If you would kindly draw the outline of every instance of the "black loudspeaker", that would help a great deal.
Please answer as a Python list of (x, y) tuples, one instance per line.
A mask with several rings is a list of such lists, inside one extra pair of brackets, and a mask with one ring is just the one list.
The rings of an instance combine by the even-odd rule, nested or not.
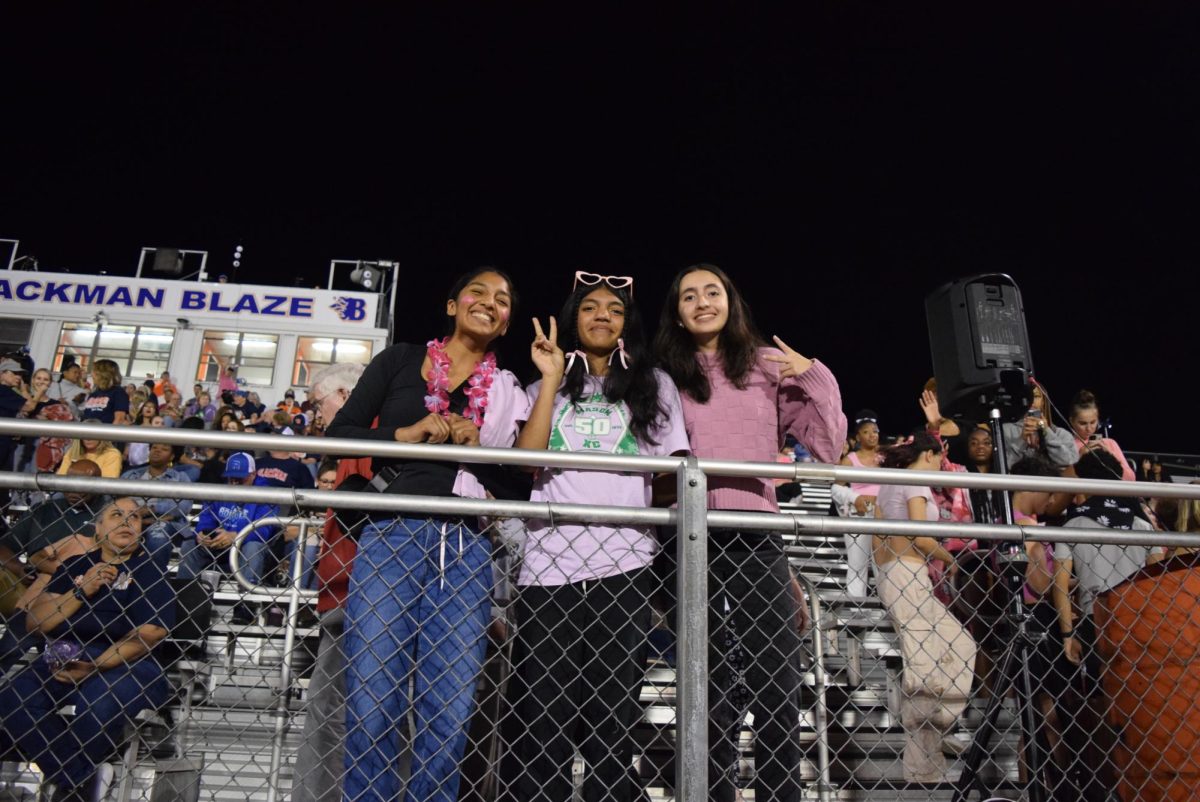
[(1029, 407), (1031, 400), (1029, 381), (1033, 367), (1020, 291), (1011, 277), (1003, 274), (986, 274), (956, 281), (938, 288), (927, 297), (925, 303), (932, 358), (941, 412), (946, 417), (986, 421), (992, 408), (999, 408), (1004, 421), (1018, 420)]
[(183, 257), (179, 250), (174, 248), (157, 248), (155, 252), (152, 270), (156, 273), (161, 273), (178, 276), (182, 273), (183, 265)]

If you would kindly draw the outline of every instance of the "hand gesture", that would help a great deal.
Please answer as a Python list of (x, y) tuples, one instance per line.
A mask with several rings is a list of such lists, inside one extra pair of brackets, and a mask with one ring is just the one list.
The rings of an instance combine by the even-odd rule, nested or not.
[(451, 436), (451, 428), (449, 422), (439, 414), (431, 413), (411, 426), (397, 429), (394, 437), (397, 441), (413, 443), (426, 443), (437, 444), (446, 442)]
[(69, 684), (78, 684), (95, 672), (96, 668), (95, 664), (87, 660), (71, 660), (54, 672), (53, 677), (56, 681)]
[(452, 442), (457, 445), (480, 446), (480, 433), (478, 428), (471, 420), (456, 414), (451, 414), (449, 421)]
[(782, 355), (767, 355), (765, 359), (780, 365), (779, 377), (781, 380), (785, 378), (799, 376), (806, 372), (812, 366), (813, 361), (796, 352), (783, 342), (779, 336), (773, 336), (773, 340), (777, 347), (782, 351)]
[(1082, 655), (1082, 650), (1080, 642), (1075, 637), (1068, 637), (1063, 640), (1064, 652), (1067, 660), (1073, 664), (1077, 665), (1081, 663)]
[(535, 334), (531, 347), (531, 359), (535, 366), (540, 372), (545, 383), (556, 386), (561, 379), (565, 369), (565, 356), (557, 341), (557, 325), (555, 317), (551, 316), (549, 320), (549, 336), (545, 334), (538, 319), (534, 317), (533, 322)]
[(925, 416), (928, 423), (932, 425), (940, 424), (942, 418), (936, 393), (931, 390), (924, 390), (919, 400), (919, 404)]
[(83, 576), (76, 579), (76, 583), (81, 589), (84, 594), (90, 598), (96, 594), (100, 589), (114, 583), (119, 573), (116, 566), (106, 563), (99, 563), (91, 567)]

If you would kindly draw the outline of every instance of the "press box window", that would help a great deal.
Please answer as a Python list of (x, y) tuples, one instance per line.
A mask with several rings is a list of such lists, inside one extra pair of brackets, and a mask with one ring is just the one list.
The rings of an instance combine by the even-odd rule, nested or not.
[(110, 359), (115, 362), (126, 381), (137, 383), (146, 378), (157, 378), (168, 368), (174, 336), (174, 328), (90, 323), (64, 323), (53, 362), (53, 370), (60, 370), (64, 356), (71, 354), (86, 372), (96, 359)]
[(196, 382), (217, 383), (227, 365), (237, 365), (237, 379), (247, 384), (254, 385), (273, 385), (273, 375), (279, 339), (277, 335), (206, 330), (196, 377)]
[(352, 363), (366, 365), (371, 361), (373, 344), (371, 340), (338, 338), (300, 337), (298, 341), (292, 379), (292, 386), (307, 386), (311, 384), (312, 375), (324, 366), (336, 363)]

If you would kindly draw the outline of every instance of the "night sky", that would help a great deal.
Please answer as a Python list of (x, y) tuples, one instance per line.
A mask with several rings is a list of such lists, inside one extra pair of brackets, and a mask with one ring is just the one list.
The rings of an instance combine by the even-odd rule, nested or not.
[[(520, 317), (557, 311), (578, 268), (636, 276), (636, 296), (656, 322), (666, 282), (680, 267), (703, 260), (723, 265), (745, 290), (761, 329), (828, 363), (841, 382), (847, 414), (868, 405), (882, 413), (885, 432), (905, 431), (920, 420), (915, 398), (931, 370), (922, 299), (939, 283), (980, 272), (1008, 272), (1023, 290), (1037, 373), (1061, 408), (1084, 385), (1097, 393), (1124, 449), (1200, 452), (1200, 435), (1175, 404), (1196, 397), (1192, 330), (1196, 316), (1200, 52), (1194, 11), (1083, 4), (1046, 8), (831, 3), (802, 4), (787, 17), (732, 5), (702, 12), (690, 4), (602, 15), (546, 6), (440, 4), (419, 14), (399, 4), (352, 16), (333, 5), (205, 4), (5, 10), (0, 236), (14, 237), (47, 268), (132, 273), (143, 244), (208, 249), (213, 273), (222, 271), (239, 241), (247, 250), (238, 281), (311, 285), (323, 279), (330, 258), (391, 258), (403, 265), (399, 340), (423, 340), (441, 331), (442, 300), (451, 275), (488, 262), (512, 272), (524, 299)], [(521, 322), (502, 348), (511, 367), (525, 374), (529, 328)]]

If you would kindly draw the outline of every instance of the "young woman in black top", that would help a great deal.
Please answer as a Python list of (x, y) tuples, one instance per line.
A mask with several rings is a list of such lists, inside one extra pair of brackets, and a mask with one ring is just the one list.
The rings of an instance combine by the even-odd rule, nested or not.
[[(406, 799), (451, 802), (457, 798), (459, 764), (465, 748), (465, 729), (473, 704), (476, 676), (483, 660), (490, 605), (491, 574), (489, 541), (461, 520), (380, 515), (362, 531), (346, 604), (347, 716), (345, 800), (399, 800), (398, 747), (411, 710), (417, 723)], [(445, 302), (454, 330), (446, 339), (421, 345), (395, 344), (374, 358), (328, 429), (327, 436), (418, 443), (511, 446), (528, 402), (510, 373), (497, 369), (490, 344), (507, 331), (516, 297), (509, 277), (498, 271), (484, 268), (457, 281)], [(451, 461), (374, 459), (374, 469), (389, 494), (483, 496), (480, 482)]]

